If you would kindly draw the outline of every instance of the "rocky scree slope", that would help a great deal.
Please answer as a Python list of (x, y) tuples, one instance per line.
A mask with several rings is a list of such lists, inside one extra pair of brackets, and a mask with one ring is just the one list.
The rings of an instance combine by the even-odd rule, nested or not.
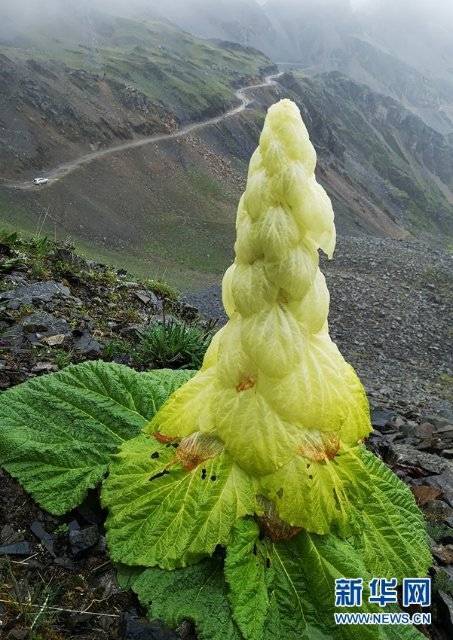
[(0, 391), (39, 375), (60, 370), (69, 364), (96, 359), (114, 361), (144, 369), (158, 366), (174, 368), (188, 366), (184, 353), (172, 353), (166, 361), (158, 363), (152, 359), (160, 353), (137, 349), (143, 344), (142, 333), (156, 325), (162, 327), (174, 323), (182, 327), (199, 327), (197, 335), (201, 343), (211, 330), (198, 316), (197, 310), (188, 304), (179, 301), (177, 292), (165, 283), (150, 280), (138, 281), (124, 270), (118, 270), (78, 256), (70, 245), (53, 242), (45, 238), (29, 239), (18, 238), (16, 234), (0, 233)]
[[(453, 263), (450, 254), (419, 243), (387, 239), (365, 238), (348, 238), (341, 235), (332, 261), (324, 260), (322, 266), (331, 295), (330, 332), (346, 359), (356, 368), (375, 407), (418, 407), (419, 411), (450, 411), (453, 398), (453, 348), (450, 322), (453, 311)], [(204, 316), (224, 322), (225, 318), (220, 298), (220, 287), (214, 286), (186, 296), (187, 300), (199, 309)]]

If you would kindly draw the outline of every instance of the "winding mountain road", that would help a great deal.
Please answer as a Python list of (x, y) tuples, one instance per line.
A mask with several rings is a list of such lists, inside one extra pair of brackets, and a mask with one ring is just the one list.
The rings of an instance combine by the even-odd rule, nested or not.
[(216, 124), (243, 112), (253, 102), (252, 98), (248, 97), (248, 93), (256, 89), (267, 87), (277, 84), (277, 80), (283, 73), (268, 75), (263, 83), (242, 87), (235, 92), (236, 98), (240, 101), (239, 105), (218, 116), (189, 124), (170, 134), (156, 134), (92, 152), (60, 165), (55, 169), (39, 172), (48, 179), (48, 184), (39, 186), (35, 185), (31, 179), (18, 182), (5, 180), (0, 177), (0, 186), (16, 189), (25, 190), (41, 189), (47, 187), (71, 173), (81, 166), (86, 165), (93, 161), (118, 152), (140, 147), (165, 140), (175, 139), (210, 125)]

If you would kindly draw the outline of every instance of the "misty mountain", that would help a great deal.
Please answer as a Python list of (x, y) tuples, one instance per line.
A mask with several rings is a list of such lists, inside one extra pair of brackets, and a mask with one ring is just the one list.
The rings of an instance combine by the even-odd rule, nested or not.
[(376, 232), (391, 235), (408, 229), (415, 235), (437, 235), (451, 237), (453, 229), (453, 147), (446, 137), (426, 125), (422, 119), (400, 105), (398, 101), (373, 91), (365, 85), (358, 83), (335, 71), (308, 78), (302, 74), (288, 74), (280, 80), (291, 97), (299, 106), (318, 154), (320, 180), (333, 200), (335, 210), (343, 228), (352, 234), (374, 227)]
[(235, 103), (234, 86), (260, 77), (272, 64), (263, 54), (230, 43), (218, 44), (198, 39), (167, 22), (151, 20), (135, 20), (97, 10), (88, 12), (83, 4), (70, 11), (64, 10), (65, 3), (46, 2), (45, 10), (33, 24), (10, 12), (0, 24), (9, 25), (0, 35), (0, 170), (2, 177), (11, 177), (31, 171), (39, 171), (87, 152), (139, 136), (171, 132), (187, 122), (219, 114)]
[(190, 0), (169, 0), (162, 6), (156, 5), (156, 10), (175, 23), (195, 34), (207, 38), (214, 38), (234, 41), (247, 46), (253, 46), (263, 51), (269, 48), (269, 43), (274, 35), (272, 24), (260, 5), (253, 0)]
[(394, 98), (425, 120), (430, 126), (443, 133), (453, 133), (453, 40), (440, 11), (429, 11), (430, 4), (424, 1), (392, 3), (388, 0), (371, 0), (352, 5), (349, 0), (268, 0), (262, 5), (254, 0), (169, 0), (158, 11), (185, 29), (205, 37), (227, 39), (258, 48), (286, 69), (301, 69), (307, 75), (337, 70), (359, 82), (368, 84), (372, 89)]

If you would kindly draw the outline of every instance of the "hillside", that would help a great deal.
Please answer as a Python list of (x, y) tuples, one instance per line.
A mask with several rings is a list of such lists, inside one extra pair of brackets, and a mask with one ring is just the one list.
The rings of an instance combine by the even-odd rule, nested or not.
[(0, 32), (0, 124), (3, 134), (0, 139), (0, 173), (2, 177), (27, 176), (85, 152), (137, 137), (173, 131), (188, 121), (199, 120), (224, 111), (235, 102), (233, 87), (261, 77), (272, 65), (262, 53), (235, 45), (209, 42), (200, 40), (161, 20), (134, 20), (94, 10), (88, 12), (82, 4), (70, 12), (52, 13), (52, 21), (17, 26), (11, 17), (9, 26), (7, 9), (0, 9), (3, 24)]
[(336, 70), (370, 86), (374, 90), (400, 100), (402, 104), (424, 119), (427, 124), (442, 133), (453, 133), (453, 73), (451, 65), (452, 40), (444, 25), (452, 21), (447, 10), (438, 3), (430, 10), (429, 2), (414, 3), (409, 0), (395, 4), (387, 0), (357, 3), (346, 0), (268, 0), (263, 3), (252, 0), (237, 0), (230, 2), (207, 0), (170, 0), (161, 8), (155, 1), (152, 6), (162, 14), (189, 31), (208, 37), (226, 38), (259, 48), (285, 69), (302, 68), (309, 75)]
[(309, 78), (287, 74), (279, 79), (279, 86), (254, 90), (254, 104), (242, 114), (200, 129), (192, 134), (122, 152), (91, 162), (41, 190), (0, 190), (5, 221), (33, 232), (42, 227), (62, 238), (69, 234), (79, 247), (89, 254), (126, 267), (142, 276), (165, 277), (183, 289), (194, 289), (216, 282), (231, 259), (236, 206), (245, 183), (247, 162), (257, 143), (264, 110), (280, 97), (290, 97), (299, 104), (319, 157), (319, 178), (332, 198), (340, 233), (357, 236), (366, 234), (395, 238), (423, 237), (437, 243), (448, 243), (453, 233), (452, 177), (453, 153), (446, 137), (432, 129), (394, 100), (333, 72)]
[[(4, 227), (36, 233), (44, 230), (58, 238), (69, 237), (86, 254), (127, 267), (141, 276), (164, 277), (184, 289), (196, 289), (216, 281), (230, 261), (236, 207), (245, 182), (247, 163), (256, 146), (265, 109), (281, 97), (289, 97), (299, 104), (319, 157), (319, 177), (333, 201), (340, 233), (397, 238), (421, 237), (437, 244), (450, 245), (453, 225), (452, 146), (448, 117), (441, 107), (439, 91), (447, 86), (440, 77), (426, 79), (421, 70), (351, 33), (359, 28), (346, 11), (334, 10), (323, 24), (315, 10), (307, 14), (307, 36), (293, 44), (293, 54), (306, 62), (294, 64), (294, 72), (279, 78), (279, 84), (247, 91), (246, 102), (236, 89), (258, 82), (276, 69), (268, 57), (250, 46), (219, 40), (204, 40), (185, 32), (158, 13), (158, 9), (196, 31), (186, 20), (191, 5), (170, 0), (163, 8), (133, 0), (128, 7), (98, 2), (96, 10), (83, 3), (69, 12), (69, 3), (44, 0), (44, 11), (21, 20), (2, 6), (0, 36), (0, 127), (0, 216)], [(227, 37), (273, 49), (275, 57), (291, 28), (273, 33), (269, 19), (259, 18), (264, 9), (251, 0), (216, 3), (198, 0), (197, 11), (190, 13), (203, 35)], [(53, 177), (45, 188), (32, 188), (31, 179), (38, 174)], [(240, 95), (244, 109), (223, 119), (210, 121), (238, 104)], [(138, 148), (122, 148), (157, 134), (164, 137)], [(194, 121), (206, 125), (186, 133), (183, 128)], [(236, 29), (255, 24), (246, 37)], [(121, 147), (110, 155), (102, 155), (104, 149)], [(343, 65), (349, 75), (337, 71)]]
[(422, 120), (393, 99), (373, 91), (365, 85), (357, 83), (337, 72), (331, 72), (311, 77), (286, 75), (279, 81), (289, 90), (300, 107), (320, 157), (321, 177), (333, 200), (338, 217), (342, 220), (342, 229), (347, 229), (354, 235), (355, 230), (375, 230), (385, 235), (395, 235), (395, 226), (414, 234), (450, 237), (453, 233), (453, 147), (445, 136), (427, 126)]
[[(451, 544), (453, 532), (452, 459), (453, 435), (451, 350), (446, 349), (452, 300), (450, 259), (443, 253), (412, 243), (370, 239), (340, 240), (338, 249), (326, 272), (332, 295), (331, 333), (363, 379), (370, 399), (373, 430), (365, 445), (380, 456), (411, 488), (426, 518), (433, 558), (432, 623), (426, 637), (437, 640), (451, 639), (452, 623), (448, 613), (453, 595)], [(82, 258), (69, 247), (40, 237), (29, 240), (0, 232), (0, 390), (49, 373), (65, 370), (68, 365), (94, 359), (129, 365), (141, 371), (168, 366), (198, 368), (212, 330), (197, 314), (197, 310), (175, 300), (172, 290), (161, 283), (135, 281), (131, 275)], [(2, 638), (28, 640), (132, 640), (153, 638), (163, 640), (198, 640), (191, 621), (185, 621), (175, 633), (156, 620), (147, 620), (138, 601), (128, 588), (120, 588), (106, 547), (104, 515), (97, 490), (90, 491), (83, 503), (64, 516), (53, 516), (39, 507), (12, 476), (0, 469), (0, 596), (2, 603)], [(90, 424), (99, 425), (98, 415), (106, 416), (105, 403), (97, 413), (91, 403)], [(123, 408), (121, 386), (114, 387), (118, 406)], [(99, 378), (100, 393), (107, 391), (106, 379)], [(218, 624), (217, 608), (213, 610), (212, 625)], [(74, 396), (64, 396), (70, 408)], [(89, 389), (90, 400), (98, 395)], [(18, 411), (21, 419), (29, 413)], [(132, 389), (127, 399), (136, 397)]]

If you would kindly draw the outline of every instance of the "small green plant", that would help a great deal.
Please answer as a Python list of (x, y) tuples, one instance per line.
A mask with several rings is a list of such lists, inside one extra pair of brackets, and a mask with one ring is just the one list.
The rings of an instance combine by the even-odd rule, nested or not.
[(55, 363), (60, 370), (70, 365), (74, 358), (74, 353), (72, 350), (68, 351), (64, 349), (58, 348), (54, 348), (52, 351), (52, 356)]
[(0, 244), (13, 248), (17, 245), (19, 238), (17, 232), (10, 232), (4, 229), (0, 229)]
[(36, 235), (29, 239), (24, 241), (24, 243), (32, 254), (37, 257), (43, 258), (47, 257), (52, 253), (55, 248), (55, 242), (46, 236), (42, 236)]
[(209, 345), (212, 335), (210, 331), (206, 331), (196, 325), (187, 324), (174, 319), (170, 319), (161, 322), (157, 322), (140, 332), (134, 355), (134, 361), (139, 365), (158, 368), (165, 367), (176, 369), (182, 368), (197, 369), (201, 366), (204, 355)]
[(106, 360), (112, 360), (118, 357), (128, 354), (132, 355), (134, 348), (131, 342), (127, 340), (119, 338), (116, 338), (109, 341), (104, 345), (103, 352), (103, 358)]
[(157, 295), (170, 300), (175, 301), (179, 298), (180, 294), (178, 290), (167, 283), (159, 280), (151, 279), (146, 279), (143, 283), (146, 288), (151, 290)]
[[(118, 565), (120, 583), (133, 589), (150, 614), (176, 627), (185, 617), (195, 622), (200, 640), (415, 640), (423, 638), (413, 626), (334, 626), (336, 578), (396, 578), (425, 576), (431, 562), (424, 522), (410, 489), (362, 444), (371, 429), (368, 403), (361, 383), (328, 334), (329, 293), (319, 266), (319, 248), (331, 257), (336, 243), (331, 202), (314, 177), (316, 156), (297, 107), (286, 99), (271, 108), (250, 167), (246, 191), (238, 206), (236, 260), (223, 279), (223, 300), (229, 321), (212, 339), (199, 371), (165, 369), (140, 373), (123, 366), (99, 361), (71, 366), (58, 373), (37, 378), (4, 392), (0, 397), (0, 464), (24, 486), (42, 507), (59, 516), (77, 506), (91, 488), (102, 482), (102, 502), (108, 510), (106, 529), (111, 559)], [(165, 321), (142, 334), (138, 357), (167, 364), (198, 364), (209, 338), (193, 327)], [(364, 601), (361, 612), (377, 612), (379, 607)]]
[(55, 528), (53, 532), (55, 536), (66, 535), (69, 531), (69, 527), (67, 523), (62, 523)]

